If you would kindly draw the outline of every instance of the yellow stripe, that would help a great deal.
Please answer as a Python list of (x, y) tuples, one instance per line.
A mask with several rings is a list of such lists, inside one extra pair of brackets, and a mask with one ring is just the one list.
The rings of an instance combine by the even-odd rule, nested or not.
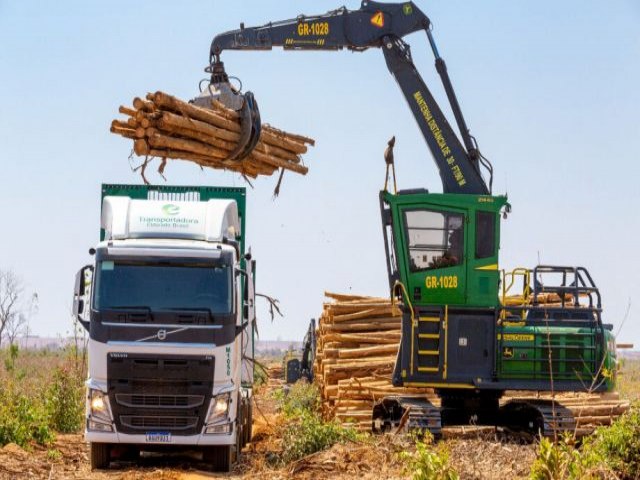
[(420, 316), (419, 321), (424, 322), (432, 322), (437, 323), (441, 320), (440, 319), (439, 317), (421, 317)]
[(435, 339), (439, 339), (440, 335), (438, 334), (418, 334), (419, 339), (420, 338)]
[(488, 265), (480, 267), (476, 267), (475, 270), (486, 270), (497, 271), (498, 269), (498, 264), (491, 264), (489, 265)]
[(421, 355), (439, 355), (439, 351), (437, 350), (418, 350), (418, 354)]
[(445, 310), (444, 325), (444, 335), (445, 333), (444, 342), (444, 362), (443, 379), (446, 380), (447, 376), (447, 371), (448, 351), (447, 347), (448, 341), (448, 305), (445, 305)]
[(436, 367), (419, 367), (416, 369), (420, 372), (437, 372), (440, 370)]
[(503, 326), (508, 326), (506, 327), (514, 326), (512, 327), (519, 326), (523, 326), (525, 325), (525, 321), (519, 322), (504, 321), (503, 324)]
[(413, 314), (412, 312), (411, 327), (411, 350), (410, 371), (412, 376), (414, 373), (414, 354), (415, 332), (415, 327), (416, 323), (413, 319)]
[(442, 388), (448, 388), (471, 389), (475, 389), (476, 387), (472, 385), (467, 384), (453, 383), (444, 383), (422, 382), (403, 382), (403, 386), (412, 387)]

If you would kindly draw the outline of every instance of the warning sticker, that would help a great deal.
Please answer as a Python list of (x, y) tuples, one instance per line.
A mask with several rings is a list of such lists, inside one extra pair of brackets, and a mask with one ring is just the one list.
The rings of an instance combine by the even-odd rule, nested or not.
[(371, 23), (375, 26), (381, 28), (384, 26), (384, 17), (383, 13), (380, 11), (376, 13), (371, 17)]

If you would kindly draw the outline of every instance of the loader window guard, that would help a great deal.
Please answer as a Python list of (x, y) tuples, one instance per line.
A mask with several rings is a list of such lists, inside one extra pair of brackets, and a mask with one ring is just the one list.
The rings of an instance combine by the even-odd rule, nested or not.
[(456, 212), (438, 211), (424, 209), (404, 210), (405, 233), (407, 240), (407, 247), (409, 252), (410, 268), (412, 272), (450, 267), (463, 264), (464, 232), (464, 215)]

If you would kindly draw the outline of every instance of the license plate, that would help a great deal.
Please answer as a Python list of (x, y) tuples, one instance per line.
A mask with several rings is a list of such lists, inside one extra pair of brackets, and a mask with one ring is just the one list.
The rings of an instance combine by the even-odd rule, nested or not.
[(171, 443), (171, 432), (146, 432), (146, 443)]

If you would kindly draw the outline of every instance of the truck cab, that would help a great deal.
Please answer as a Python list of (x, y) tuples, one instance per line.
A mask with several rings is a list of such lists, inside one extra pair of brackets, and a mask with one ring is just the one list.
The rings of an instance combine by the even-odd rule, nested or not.
[(85, 438), (91, 445), (92, 468), (104, 468), (123, 451), (155, 450), (169, 446), (201, 450), (205, 461), (216, 470), (227, 471), (250, 436), (253, 371), (253, 348), (255, 323), (254, 260), (244, 251), (245, 192), (242, 188), (194, 187), (167, 187), (104, 185), (102, 189), (101, 241), (92, 251), (95, 262), (78, 271), (73, 310), (89, 333), (88, 351), (89, 363)]

